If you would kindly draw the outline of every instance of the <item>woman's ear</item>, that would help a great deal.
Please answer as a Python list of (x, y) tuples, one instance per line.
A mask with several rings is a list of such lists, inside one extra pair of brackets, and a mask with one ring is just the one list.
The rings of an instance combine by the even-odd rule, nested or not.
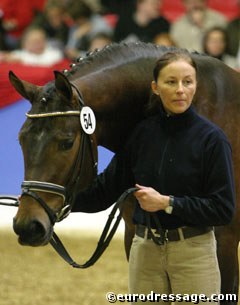
[(154, 94), (159, 95), (159, 93), (157, 89), (159, 89), (157, 87), (157, 83), (154, 81), (151, 82), (151, 87)]

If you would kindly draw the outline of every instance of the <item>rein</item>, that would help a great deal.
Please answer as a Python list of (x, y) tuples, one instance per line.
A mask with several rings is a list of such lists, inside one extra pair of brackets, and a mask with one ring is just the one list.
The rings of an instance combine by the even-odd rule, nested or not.
[[(131, 194), (138, 189), (134, 187), (135, 188), (130, 188), (125, 191), (118, 199), (112, 209), (109, 215), (106, 223), (101, 235), (96, 248), (89, 260), (87, 260), (84, 264), (80, 264), (74, 261), (54, 231), (52, 238), (50, 242), (52, 246), (61, 257), (70, 265), (75, 268), (85, 269), (93, 265), (100, 257), (104, 252), (108, 246), (114, 235), (122, 218), (122, 204), (127, 197), (127, 196)], [(118, 209), (120, 210), (116, 218), (115, 223), (111, 226), (113, 220)]]
[[(64, 246), (60, 239), (54, 231), (50, 242), (51, 245), (58, 254), (70, 265), (75, 268), (81, 269), (85, 269), (93, 265), (101, 256), (107, 248), (115, 233), (122, 218), (122, 205), (125, 199), (132, 193), (138, 189), (134, 187), (126, 190), (118, 199), (112, 209), (108, 217), (108, 219), (104, 227), (100, 237), (96, 248), (89, 260), (87, 260), (84, 264), (80, 264), (74, 261)], [(0, 196), (0, 201), (0, 205), (19, 207), (19, 202), (17, 196), (2, 195), (4, 196)], [(118, 209), (119, 211), (114, 224), (112, 225), (113, 220), (117, 211)], [(13, 201), (12, 203), (2, 202), (1, 200), (9, 200)], [(29, 196), (33, 195), (30, 192)], [(39, 197), (41, 202), (41, 197)], [(47, 210), (50, 208), (48, 206)]]

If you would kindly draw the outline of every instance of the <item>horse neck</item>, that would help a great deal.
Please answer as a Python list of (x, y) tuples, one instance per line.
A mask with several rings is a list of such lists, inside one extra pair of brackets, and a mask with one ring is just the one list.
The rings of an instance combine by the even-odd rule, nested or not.
[(83, 95), (84, 101), (86, 105), (92, 108), (95, 113), (97, 120), (96, 136), (97, 144), (114, 151), (118, 150), (134, 127), (143, 117), (143, 109), (148, 97), (150, 80), (146, 76), (146, 80), (140, 81), (140, 82), (136, 79), (130, 83), (128, 77), (118, 77), (122, 74), (117, 74), (112, 71), (106, 71), (98, 74), (90, 75), (75, 80), (75, 83)]

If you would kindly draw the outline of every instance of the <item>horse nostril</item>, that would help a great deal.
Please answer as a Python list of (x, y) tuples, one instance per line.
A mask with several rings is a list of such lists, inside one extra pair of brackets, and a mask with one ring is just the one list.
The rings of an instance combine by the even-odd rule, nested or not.
[(32, 221), (26, 225), (21, 224), (21, 225), (15, 221), (14, 220), (13, 228), (15, 232), (19, 237), (19, 242), (22, 244), (26, 244), (33, 245), (37, 244), (43, 240), (46, 236), (46, 230), (43, 224), (36, 220)]
[(32, 221), (29, 226), (29, 232), (31, 232), (32, 236), (38, 237), (43, 236), (44, 236), (46, 232), (45, 233), (45, 229), (44, 227), (40, 222), (36, 221)]

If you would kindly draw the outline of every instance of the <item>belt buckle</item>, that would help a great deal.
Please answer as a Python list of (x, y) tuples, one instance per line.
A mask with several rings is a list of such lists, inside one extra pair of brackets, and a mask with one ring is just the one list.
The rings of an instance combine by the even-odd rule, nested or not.
[(167, 241), (165, 234), (165, 231), (164, 233), (164, 237), (158, 230), (154, 230), (156, 231), (152, 232), (155, 239), (154, 238), (155, 243), (157, 243), (159, 245), (164, 245), (165, 241)]
[(168, 229), (164, 230), (164, 232), (163, 239), (160, 233), (159, 231), (158, 233), (157, 229), (154, 234), (154, 236), (160, 240), (161, 240), (162, 244), (164, 244), (164, 242), (168, 242), (169, 241), (168, 236), (168, 232), (169, 230)]
[(168, 236), (168, 230), (166, 229), (164, 233), (164, 239), (167, 243), (169, 241)]

